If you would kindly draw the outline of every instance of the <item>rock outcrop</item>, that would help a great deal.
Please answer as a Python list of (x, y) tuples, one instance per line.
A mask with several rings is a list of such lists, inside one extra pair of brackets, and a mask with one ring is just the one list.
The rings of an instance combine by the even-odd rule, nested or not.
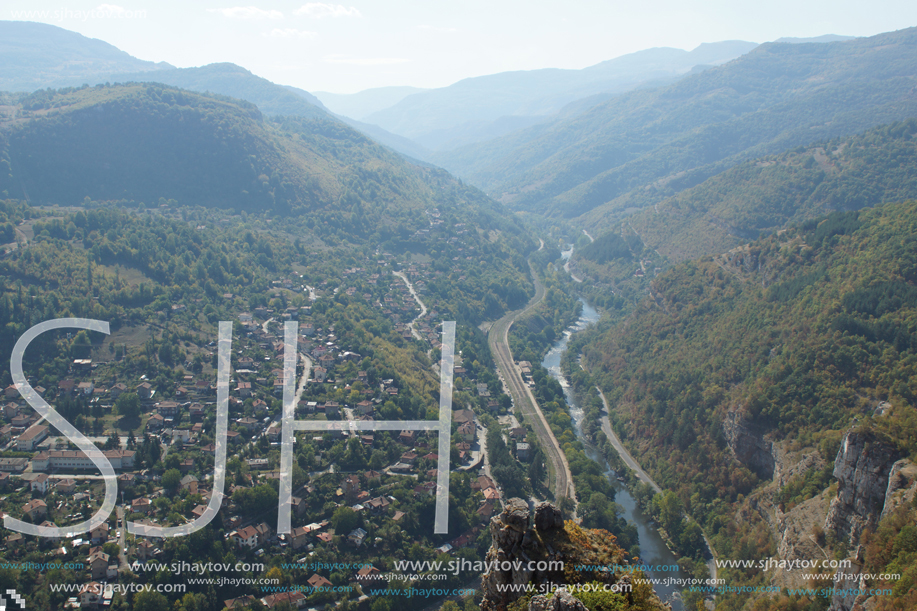
[(854, 430), (847, 433), (836, 457), (833, 475), (838, 481), (838, 496), (832, 500), (825, 522), (825, 531), (834, 533), (839, 539), (848, 538), (851, 543), (856, 544), (865, 528), (875, 529), (885, 504), (886, 492), (889, 487), (889, 474), (893, 465), (900, 457), (898, 450), (889, 443), (881, 439), (874, 433)]
[(568, 592), (564, 590), (559, 590), (549, 599), (543, 595), (537, 595), (532, 598), (529, 604), (528, 611), (588, 611), (585, 605), (580, 601), (575, 598)]
[(762, 434), (738, 412), (734, 411), (728, 413), (723, 425), (724, 434), (728, 445), (736, 459), (763, 479), (769, 479), (773, 477), (775, 469), (775, 461), (773, 443), (764, 439)]
[[(514, 498), (507, 502), (502, 512), (491, 519), (490, 528), (492, 544), (485, 558), (489, 570), (482, 576), (481, 587), (484, 596), (481, 605), (482, 611), (506, 611), (513, 603), (512, 611), (588, 611), (585, 605), (570, 593), (562, 590), (566, 585), (599, 583), (625, 586), (621, 591), (627, 606), (663, 611), (672, 607), (662, 603), (649, 587), (632, 587), (631, 574), (623, 570), (608, 570), (603, 567), (627, 565), (626, 554), (616, 543), (615, 537), (606, 531), (584, 529), (570, 521), (564, 521), (561, 510), (550, 503), (538, 503), (533, 517), (525, 500)], [(531, 592), (525, 592), (525, 585), (532, 585)]]

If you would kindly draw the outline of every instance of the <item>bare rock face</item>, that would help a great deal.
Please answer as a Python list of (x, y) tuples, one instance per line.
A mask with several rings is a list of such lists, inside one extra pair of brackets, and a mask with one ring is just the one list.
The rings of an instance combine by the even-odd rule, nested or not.
[(535, 528), (540, 531), (548, 531), (557, 528), (563, 528), (564, 524), (563, 516), (562, 512), (559, 508), (548, 502), (540, 502), (535, 509)]
[(883, 518), (901, 504), (911, 502), (915, 493), (914, 485), (917, 480), (917, 466), (908, 459), (902, 459), (894, 463), (890, 470), (888, 480), (888, 487), (885, 494), (885, 503), (880, 518)]
[(875, 529), (884, 506), (891, 468), (900, 457), (897, 450), (871, 433), (851, 430), (844, 438), (835, 461), (834, 476), (838, 481), (838, 495), (832, 501), (825, 522), (825, 530), (834, 533), (839, 538), (849, 537), (851, 544), (857, 544), (860, 536), (866, 528)]
[(547, 562), (564, 560), (564, 556), (538, 535), (559, 528), (563, 530), (564, 524), (560, 510), (549, 503), (540, 503), (535, 513), (535, 529), (530, 528), (530, 514), (527, 502), (517, 497), (509, 500), (501, 513), (491, 519), (490, 528), (492, 543), (485, 560), (490, 568), (482, 577), (482, 588), (484, 595), (481, 608), (485, 611), (503, 610), (510, 603), (524, 595), (525, 591), (512, 591), (508, 584), (522, 585), (557, 580), (560, 576), (538, 569)]
[(489, 609), (505, 609), (506, 605), (521, 596), (523, 592), (506, 591), (509, 584), (523, 585), (529, 583), (530, 573), (527, 568), (528, 562), (522, 547), (529, 525), (529, 510), (526, 502), (519, 498), (512, 498), (507, 503), (501, 513), (491, 519), (490, 528), (492, 543), (484, 561), (492, 568), (482, 576), (482, 589), (484, 593), (482, 605), (487, 605)]
[(774, 447), (772, 442), (764, 439), (760, 431), (738, 413), (733, 411), (728, 413), (723, 425), (724, 434), (728, 445), (736, 459), (763, 479), (773, 478), (775, 469)]
[(549, 599), (542, 595), (535, 596), (530, 600), (528, 611), (589, 611), (583, 603), (574, 597), (566, 590), (559, 590)]

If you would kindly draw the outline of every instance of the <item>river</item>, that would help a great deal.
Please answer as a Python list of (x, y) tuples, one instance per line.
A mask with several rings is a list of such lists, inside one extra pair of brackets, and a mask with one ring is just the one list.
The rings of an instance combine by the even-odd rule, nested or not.
[[(580, 298), (583, 308), (581, 317), (552, 347), (541, 363), (562, 386), (574, 425), (575, 435), (583, 442), (588, 456), (606, 468), (605, 473), (615, 488), (616, 494), (615, 502), (621, 507), (623, 517), (629, 522), (634, 524), (638, 530), (641, 563), (647, 565), (676, 565), (677, 559), (667, 547), (649, 518), (637, 506), (635, 501), (626, 488), (613, 477), (613, 473), (597, 450), (583, 437), (582, 428), (583, 411), (576, 403), (572, 390), (561, 373), (560, 362), (563, 353), (572, 334), (582, 330), (599, 319), (598, 311)], [(680, 595), (681, 588), (673, 585), (655, 585), (654, 589), (663, 601), (670, 602), (674, 611), (684, 611)], [(688, 579), (688, 575), (680, 570), (674, 571), (646, 571), (647, 577), (660, 579), (669, 578)]]

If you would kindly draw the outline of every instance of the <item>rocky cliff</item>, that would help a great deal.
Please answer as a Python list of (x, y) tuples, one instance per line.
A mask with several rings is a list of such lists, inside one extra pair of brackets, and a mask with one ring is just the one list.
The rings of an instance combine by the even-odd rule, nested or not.
[(528, 505), (523, 499), (513, 498), (508, 501), (503, 511), (492, 519), (490, 525), (492, 543), (485, 560), (491, 568), (482, 578), (481, 588), (484, 594), (481, 606), (482, 611), (588, 611), (588, 607), (579, 599), (563, 591), (564, 586), (598, 584), (600, 591), (593, 594), (606, 598), (609, 608), (663, 611), (671, 608), (660, 601), (650, 586), (639, 582), (640, 572), (632, 573), (623, 569), (609, 570), (605, 567), (623, 566), (627, 564), (626, 553), (616, 543), (615, 537), (606, 531), (583, 529), (571, 521), (564, 521), (561, 511), (550, 503), (538, 503), (532, 516)]
[(765, 439), (757, 427), (748, 422), (741, 413), (734, 411), (728, 413), (723, 425), (724, 433), (728, 446), (737, 460), (763, 479), (769, 479), (774, 476), (775, 462), (773, 442)]
[(872, 432), (853, 430), (847, 433), (837, 454), (833, 475), (838, 481), (838, 496), (832, 500), (825, 522), (825, 531), (833, 533), (839, 539), (847, 539), (853, 544), (859, 541), (860, 536), (866, 528), (874, 530), (885, 504), (886, 493), (889, 487), (889, 475), (894, 464), (901, 456), (895, 447)]

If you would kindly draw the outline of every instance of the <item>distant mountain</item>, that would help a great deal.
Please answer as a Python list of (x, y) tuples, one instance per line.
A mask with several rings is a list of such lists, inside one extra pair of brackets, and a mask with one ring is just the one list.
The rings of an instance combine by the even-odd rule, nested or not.
[(88, 197), (94, 200), (130, 200), (154, 204), (164, 198), (184, 204), (257, 211), (270, 210), (278, 214), (346, 214), (349, 224), (365, 217), (368, 228), (398, 223), (398, 219), (414, 219), (420, 210), (436, 206), (446, 193), (459, 189), (458, 198), (490, 207), (496, 205), (474, 189), (463, 188), (444, 171), (417, 167), (330, 116), (265, 118), (254, 104), (217, 95), (207, 95), (156, 84), (137, 83), (19, 94), (4, 100), (0, 113), (0, 198), (24, 199), (39, 204), (76, 205)]
[(329, 116), (322, 103), (308, 92), (275, 84), (237, 65), (230, 63), (218, 63), (200, 67), (163, 70), (152, 73), (126, 73), (115, 75), (116, 82), (154, 82), (202, 93), (210, 92), (244, 100), (255, 104), (264, 113), (270, 115), (290, 115), (310, 117)]
[[(75, 87), (105, 83), (154, 82), (202, 93), (210, 92), (252, 102), (266, 115), (286, 115), (317, 118), (331, 116), (320, 100), (309, 92), (295, 87), (278, 85), (254, 74), (242, 67), (231, 63), (218, 63), (200, 67), (178, 69), (166, 63), (155, 63), (139, 60), (110, 45), (55, 26), (34, 23), (5, 21), (0, 23), (0, 56), (7, 60), (0, 67), (0, 91), (33, 91), (46, 88)], [(412, 141), (389, 133), (378, 127), (339, 117), (343, 121), (391, 148), (414, 159), (426, 160), (430, 153)]]
[(783, 37), (776, 40), (773, 42), (782, 43), (800, 44), (807, 43), (816, 43), (839, 42), (855, 39), (857, 37), (838, 35), (829, 34), (816, 37), (803, 38), (787, 37)]
[(367, 89), (353, 94), (338, 94), (326, 92), (314, 92), (315, 96), (330, 110), (335, 113), (353, 119), (360, 120), (373, 113), (395, 105), (409, 95), (426, 91), (428, 89), (406, 86), (393, 86)]
[(164, 62), (156, 63), (137, 59), (107, 43), (48, 24), (16, 21), (0, 21), (0, 56), (3, 60), (0, 64), (0, 91), (29, 92), (40, 88), (69, 86), (110, 80), (110, 75), (122, 72), (145, 72), (158, 71), (174, 67)]
[(578, 114), (518, 131), (498, 139), (435, 155), (434, 161), (513, 207), (554, 216), (575, 217), (602, 206), (604, 215), (619, 217), (658, 202), (743, 161), (825, 139), (853, 134), (878, 125), (917, 116), (917, 53), (917, 27), (867, 38), (821, 44), (765, 44), (728, 64), (696, 73), (668, 86), (652, 90), (633, 91), (602, 102)]
[(580, 70), (549, 69), (508, 72), (466, 79), (447, 87), (409, 95), (395, 105), (364, 117), (364, 121), (376, 124), (389, 131), (409, 138), (430, 149), (448, 149), (473, 131), (475, 140), (494, 136), (487, 128), (499, 120), (506, 122), (519, 121), (525, 124), (554, 113), (572, 101), (602, 92), (622, 93), (664, 79), (669, 81), (679, 78), (698, 65), (724, 63), (750, 51), (757, 44), (740, 41), (727, 41), (702, 45), (690, 52), (671, 48), (656, 48), (633, 53)]

